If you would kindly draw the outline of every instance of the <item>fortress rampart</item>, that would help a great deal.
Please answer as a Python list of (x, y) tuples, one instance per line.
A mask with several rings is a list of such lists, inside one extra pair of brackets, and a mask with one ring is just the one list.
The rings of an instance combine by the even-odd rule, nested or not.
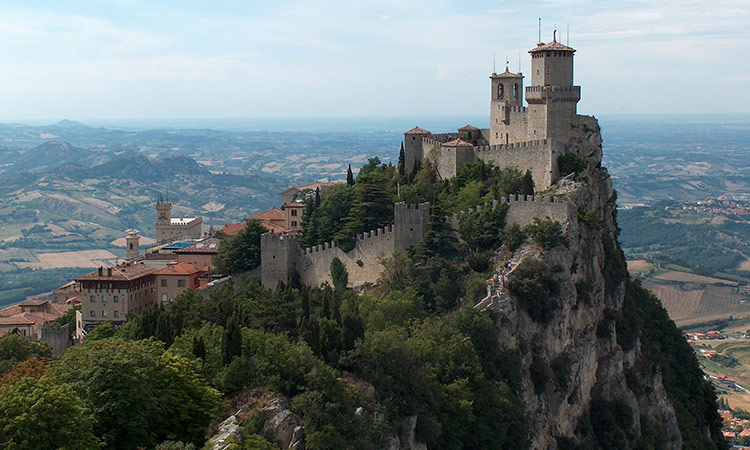
[[(394, 205), (394, 224), (356, 235), (354, 248), (348, 252), (342, 251), (333, 241), (307, 248), (301, 248), (298, 235), (267, 233), (261, 236), (261, 277), (263, 285), (268, 288), (275, 288), (279, 281), (286, 280), (288, 272), (293, 269), (297, 270), (304, 285), (317, 286), (324, 282), (332, 283), (330, 265), (334, 258), (339, 258), (348, 270), (350, 286), (359, 286), (376, 282), (382, 271), (382, 261), (392, 256), (396, 250), (405, 250), (419, 244), (430, 229), (430, 204), (410, 205), (401, 202)], [(486, 208), (494, 208), (504, 204), (508, 205), (506, 224), (517, 224), (522, 227), (533, 222), (534, 217), (548, 218), (564, 223), (573, 215), (569, 203), (556, 197), (511, 195), (445, 218), (457, 236), (460, 218), (465, 214)]]
[(471, 213), (481, 211), (488, 208), (494, 209), (507, 203), (508, 207), (506, 218), (506, 226), (516, 224), (522, 227), (532, 223), (534, 218), (544, 219), (547, 218), (564, 223), (571, 217), (573, 212), (570, 208), (570, 204), (558, 197), (522, 195), (511, 195), (493, 201), (450, 216), (446, 216), (445, 220), (455, 232), (458, 238), (458, 230), (461, 217)]
[(264, 286), (274, 288), (280, 280), (285, 280), (290, 269), (297, 269), (304, 284), (316, 286), (324, 282), (332, 283), (330, 275), (330, 265), (333, 259), (338, 257), (347, 269), (351, 285), (357, 286), (376, 282), (382, 268), (381, 261), (391, 256), (395, 250), (408, 248), (419, 244), (429, 229), (430, 221), (430, 204), (410, 205), (401, 202), (394, 205), (394, 224), (366, 232), (355, 236), (355, 246), (350, 252), (343, 252), (334, 241), (302, 249), (297, 234), (280, 234), (266, 233), (261, 238), (262, 281)]

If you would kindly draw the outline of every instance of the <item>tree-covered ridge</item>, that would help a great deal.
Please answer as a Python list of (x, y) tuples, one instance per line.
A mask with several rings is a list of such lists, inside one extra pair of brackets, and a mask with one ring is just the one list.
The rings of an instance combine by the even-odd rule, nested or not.
[[(130, 316), (123, 327), (102, 324), (88, 335), (85, 342), (50, 363), (28, 357), (48, 358), (43, 347), (11, 337), (0, 339), (0, 371), (7, 372), (0, 383), (0, 426), (0, 446), (26, 445), (16, 425), (25, 411), (17, 405), (38, 399), (41, 390), (54, 389), (74, 407), (65, 411), (83, 444), (62, 432), (55, 445), (90, 449), (99, 441), (112, 448), (133, 449), (140, 447), (170, 449), (200, 447), (231, 395), (257, 388), (285, 394), (304, 427), (306, 449), (381, 449), (409, 423), (415, 423), (416, 439), (433, 449), (527, 449), (532, 434), (522, 400), (523, 348), (507, 349), (500, 337), (501, 319), (491, 311), (481, 312), (473, 307), (485, 294), (495, 255), (500, 248), (516, 249), (528, 236), (537, 250), (567, 247), (560, 223), (541, 219), (524, 228), (506, 227), (504, 207), (463, 215), (458, 232), (465, 245), (458, 245), (444, 220), (445, 215), (509, 194), (533, 191), (531, 175), (478, 162), (466, 165), (453, 180), (439, 180), (429, 160), (412, 174), (372, 159), (352, 182), (309, 197), (303, 238), (348, 240), (362, 229), (392, 221), (393, 201), (432, 202), (431, 229), (421, 244), (387, 258), (378, 286), (361, 294), (347, 288), (347, 273), (336, 258), (330, 268), (334, 285), (304, 286), (294, 270), (273, 290), (263, 288), (257, 280), (236, 281), (203, 296), (188, 289), (171, 303)], [(720, 437), (711, 443), (697, 430), (715, 428), (715, 399), (686, 355), (684, 339), (655, 301), (630, 284), (623, 312), (609, 311), (596, 335), (617, 331), (619, 345), (628, 351), (640, 337), (645, 359), (627, 378), (635, 392), (640, 375), (662, 369), (666, 386), (687, 443), (699, 448), (722, 448)], [(522, 309), (538, 324), (550, 323), (560, 309), (557, 269), (534, 258), (525, 258), (507, 284)], [(623, 402), (595, 397), (579, 425), (582, 448), (620, 448), (631, 438), (632, 418)], [(240, 272), (256, 266), (261, 227), (251, 223), (248, 232), (230, 240), (237, 245), (221, 249), (227, 271)], [(584, 211), (579, 212), (581, 222), (603, 236), (605, 290), (612, 293), (626, 278), (623, 259), (614, 239)], [(529, 369), (535, 390), (552, 379), (561, 386), (568, 382), (561, 367), (570, 364), (561, 358), (537, 371), (533, 360)], [(267, 448), (258, 423), (252, 419), (243, 427), (239, 448)], [(642, 420), (642, 448), (659, 448), (658, 430)], [(50, 416), (42, 410), (22, 419), (43, 422)], [(557, 446), (568, 449), (575, 443), (560, 439)], [(47, 411), (62, 407), (51, 403)]]

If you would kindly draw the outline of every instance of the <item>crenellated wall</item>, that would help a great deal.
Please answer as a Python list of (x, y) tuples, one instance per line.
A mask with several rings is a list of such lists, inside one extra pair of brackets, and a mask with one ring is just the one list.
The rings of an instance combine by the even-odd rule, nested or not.
[(337, 256), (348, 270), (350, 285), (357, 286), (376, 282), (382, 269), (381, 261), (391, 256), (396, 249), (406, 249), (419, 244), (429, 229), (430, 221), (430, 204), (410, 205), (400, 202), (394, 206), (394, 224), (356, 235), (354, 249), (345, 253), (332, 242), (302, 249), (297, 234), (279, 234), (267, 233), (262, 236), (261, 241), (262, 282), (265, 287), (274, 288), (280, 280), (285, 280), (289, 271), (294, 268), (299, 272), (304, 284), (316, 286), (324, 282), (332, 283), (330, 275), (330, 263)]
[(461, 217), (474, 212), (481, 211), (487, 208), (494, 209), (503, 204), (507, 204), (508, 208), (506, 218), (506, 226), (516, 224), (523, 227), (533, 222), (534, 218), (544, 219), (547, 218), (564, 223), (572, 217), (574, 211), (571, 210), (570, 203), (557, 197), (544, 196), (518, 195), (509, 195), (498, 200), (494, 200), (490, 203), (483, 204), (465, 211), (445, 217), (445, 222), (449, 224), (456, 233), (456, 237), (458, 237), (458, 230)]
[[(330, 275), (330, 265), (334, 258), (339, 258), (348, 270), (350, 286), (359, 286), (376, 282), (382, 271), (382, 261), (392, 256), (395, 250), (405, 250), (420, 243), (430, 228), (430, 204), (410, 205), (401, 202), (394, 205), (394, 224), (356, 235), (354, 248), (348, 252), (343, 251), (331, 242), (304, 249), (300, 247), (299, 236), (293, 233), (287, 234), (266, 233), (261, 238), (261, 268), (260, 273), (263, 285), (268, 288), (275, 288), (280, 280), (286, 280), (289, 270), (296, 269), (306, 285), (317, 286), (324, 282), (332, 283)], [(548, 218), (564, 223), (574, 215), (569, 203), (557, 197), (511, 195), (445, 218), (457, 235), (460, 219), (463, 215), (485, 208), (494, 208), (504, 204), (508, 205), (506, 224), (517, 224), (522, 227), (533, 222), (534, 218)]]

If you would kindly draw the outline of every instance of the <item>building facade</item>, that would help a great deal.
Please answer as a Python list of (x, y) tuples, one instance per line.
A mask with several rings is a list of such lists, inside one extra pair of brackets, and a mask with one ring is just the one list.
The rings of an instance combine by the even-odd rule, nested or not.
[(172, 203), (164, 201), (161, 196), (155, 206), (157, 213), (157, 221), (155, 227), (157, 244), (161, 244), (182, 239), (200, 239), (202, 236), (202, 217), (179, 217), (181, 218), (172, 217)]
[(101, 267), (97, 270), (75, 280), (81, 285), (81, 325), (85, 333), (100, 324), (109, 321), (115, 324), (123, 324), (129, 311), (139, 313), (156, 302), (155, 273), (157, 269), (145, 264), (139, 263), (106, 268)]
[(178, 262), (171, 262), (165, 268), (155, 272), (155, 277), (158, 301), (165, 305), (172, 301), (176, 297), (186, 289), (198, 290), (200, 287), (200, 277), (208, 273), (209, 269), (207, 266), (200, 266), (196, 263)]

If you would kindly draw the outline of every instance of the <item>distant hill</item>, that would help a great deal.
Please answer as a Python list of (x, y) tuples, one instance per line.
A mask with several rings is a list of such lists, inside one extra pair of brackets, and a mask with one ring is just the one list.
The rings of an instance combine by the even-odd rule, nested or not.
[(61, 128), (85, 127), (87, 126), (79, 122), (73, 121), (66, 119), (64, 119), (52, 125)]
[(130, 179), (142, 181), (152, 181), (169, 179), (178, 175), (207, 175), (209, 172), (194, 160), (185, 156), (176, 156), (160, 159), (150, 159), (142, 155), (134, 155), (122, 158), (118, 158), (93, 167), (84, 172), (92, 177), (100, 177), (105, 176), (123, 179)]
[(9, 167), (4, 171), (3, 175), (21, 172), (39, 173), (43, 173), (71, 163), (83, 166), (89, 166), (102, 163), (112, 158), (112, 156), (109, 152), (84, 149), (74, 146), (66, 142), (54, 141), (48, 141), (24, 152), (16, 156)]

